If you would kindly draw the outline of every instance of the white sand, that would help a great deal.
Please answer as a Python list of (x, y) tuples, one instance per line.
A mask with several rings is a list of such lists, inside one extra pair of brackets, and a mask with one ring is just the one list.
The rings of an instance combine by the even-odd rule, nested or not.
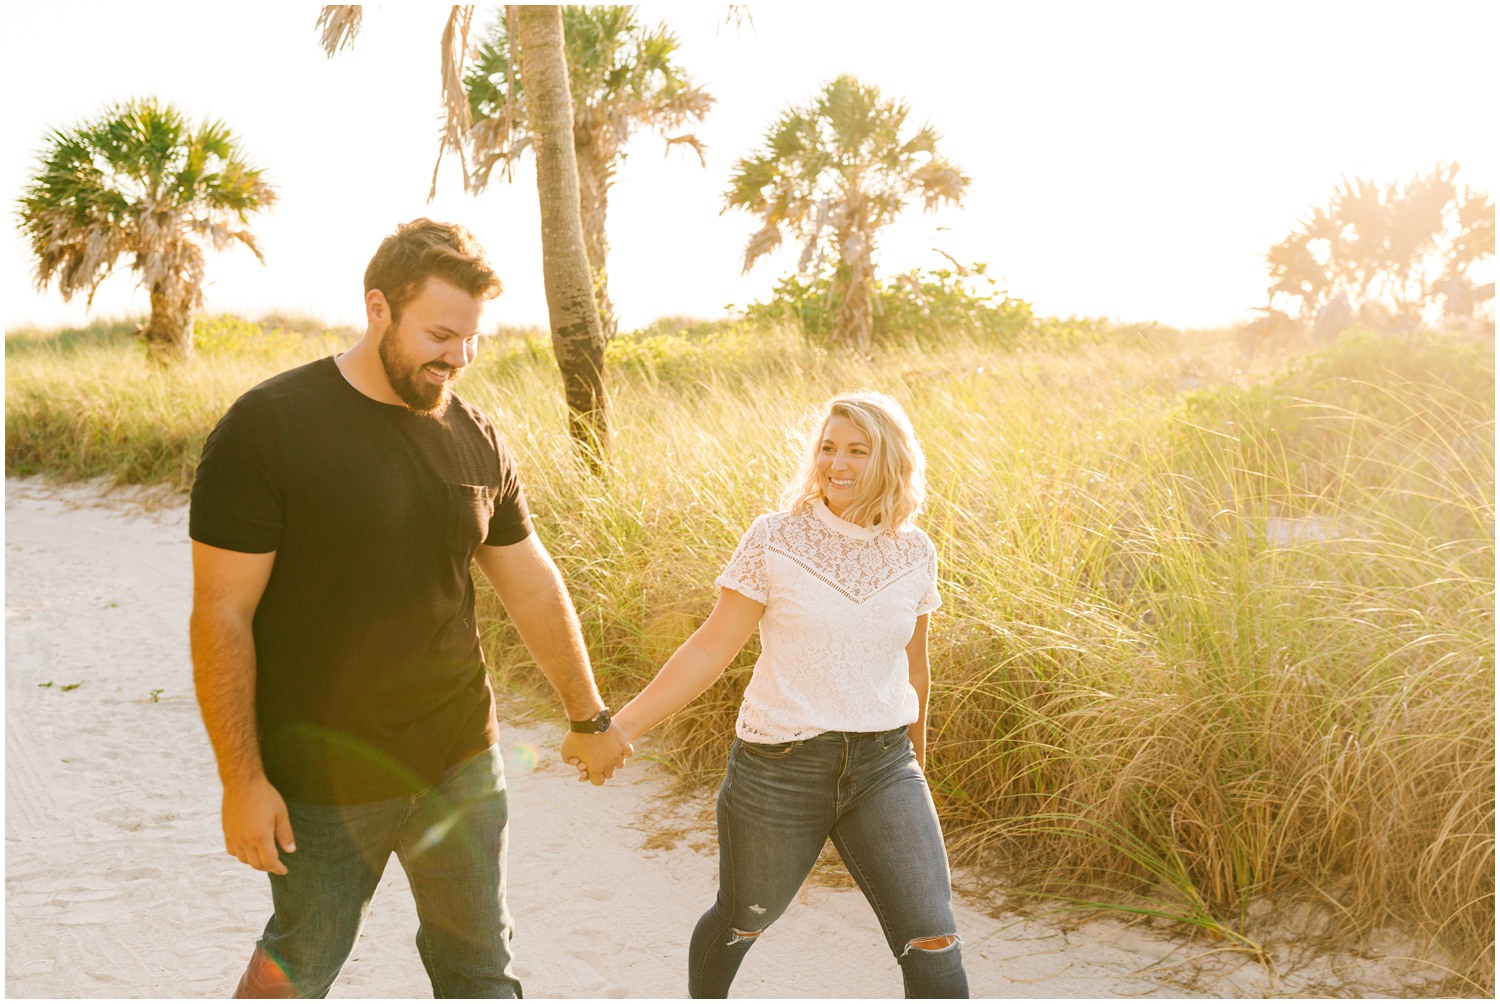
[[(190, 573), (185, 510), (180, 504), (148, 513), (118, 493), (101, 499), (96, 488), (49, 489), (31, 481), (6, 481), (6, 858), (6, 995), (13, 997), (223, 997), (232, 989), (270, 909), (267, 881), (223, 852), (218, 821), (219, 790), (210, 750), (193, 699), (187, 645)], [(669, 807), (664, 779), (644, 760), (602, 789), (580, 784), (555, 759), (556, 725), (506, 726), (512, 821), (509, 884), (518, 966), (528, 996), (562, 998), (676, 998), (685, 995), (685, 951), (692, 925), (714, 895), (716, 860), (707, 804)], [(1269, 967), (1177, 933), (1114, 919), (990, 917), (981, 903), (959, 898), (959, 922), (975, 997), (1258, 996), (1277, 993), (1380, 995), (1408, 991), (1433, 975), (1352, 955), (1312, 957), (1288, 949)], [(738, 997), (900, 997), (900, 974), (859, 891), (812, 883), (749, 955), (734, 989)], [(400, 868), (393, 860), (333, 997), (426, 997), (431, 992), (412, 941), (417, 922)]]

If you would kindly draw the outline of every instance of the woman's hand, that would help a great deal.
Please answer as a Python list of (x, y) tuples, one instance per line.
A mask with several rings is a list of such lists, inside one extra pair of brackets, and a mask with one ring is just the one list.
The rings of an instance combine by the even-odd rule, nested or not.
[(602, 734), (589, 734), (570, 731), (565, 737), (560, 751), (564, 761), (579, 769), (579, 781), (590, 781), (597, 786), (602, 784), (624, 765), (626, 758), (633, 754), (633, 747), (620, 728), (612, 723), (610, 729)]

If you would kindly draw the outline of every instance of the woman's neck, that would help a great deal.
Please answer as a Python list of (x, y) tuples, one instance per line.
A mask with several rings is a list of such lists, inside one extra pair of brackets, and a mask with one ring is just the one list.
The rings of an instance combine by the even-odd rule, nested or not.
[[(821, 500), (830, 513), (836, 517), (845, 521), (862, 527), (868, 529), (871, 525), (868, 520), (857, 522), (849, 519), (844, 515), (845, 507), (836, 508), (826, 496), (819, 495)], [(878, 519), (874, 522), (878, 523)]]

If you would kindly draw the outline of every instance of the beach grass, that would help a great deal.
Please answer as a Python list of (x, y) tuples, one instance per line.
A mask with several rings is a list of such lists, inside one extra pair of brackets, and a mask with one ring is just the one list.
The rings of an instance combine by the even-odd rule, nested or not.
[[(930, 496), (920, 521), (938, 547), (944, 604), (931, 623), (934, 681), (928, 773), (955, 859), (1002, 878), (1009, 892), (1186, 923), (1221, 946), (1260, 955), (1281, 930), (1279, 906), (1314, 903), (1332, 938), (1348, 946), (1393, 927), (1452, 968), (1455, 993), (1487, 994), (1494, 981), (1494, 346), (1439, 334), (1400, 338), (1361, 331), (1278, 358), (1246, 359), (1228, 333), (1049, 321), (1005, 349), (956, 333), (924, 351), (892, 348), (866, 360), (808, 345), (797, 333), (736, 323), (666, 323), (612, 342), (609, 374), (614, 443), (602, 477), (576, 462), (566, 438), (560, 384), (544, 334), (506, 331), (488, 338), (461, 391), (492, 417), (518, 457), (538, 530), (568, 579), (604, 695), (615, 707), (634, 694), (712, 608), (713, 580), (754, 515), (772, 508), (815, 407), (835, 391), (869, 386), (906, 404), (929, 455)], [(6, 341), (6, 474), (188, 486), (202, 439), (234, 397), (262, 378), (345, 345), (351, 336), (309, 323), (203, 319), (198, 359), (166, 374), (149, 369), (125, 325), (72, 332), (11, 332)], [(692, 787), (716, 783), (755, 650), (753, 641), (716, 686), (641, 745)], [(534, 696), (541, 679), (487, 591), (484, 642), (498, 687)]]

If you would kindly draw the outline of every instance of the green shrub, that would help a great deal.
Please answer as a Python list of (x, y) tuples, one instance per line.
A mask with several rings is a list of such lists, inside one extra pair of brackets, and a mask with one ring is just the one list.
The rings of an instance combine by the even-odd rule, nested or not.
[(302, 357), (309, 359), (339, 351), (353, 341), (352, 332), (346, 328), (330, 328), (303, 320), (296, 328), (284, 326), (279, 319), (268, 318), (255, 322), (230, 314), (200, 315), (194, 323), (194, 340), (197, 353), (209, 358), (245, 359), (252, 358), (271, 360)]
[[(994, 347), (1009, 347), (1032, 325), (1033, 317), (1030, 305), (1003, 292), (982, 263), (961, 269), (913, 270), (877, 284), (874, 312), (874, 341), (878, 344), (932, 347), (960, 336)], [(801, 331), (810, 342), (826, 346), (831, 338), (833, 315), (830, 279), (826, 276), (806, 278), (794, 274), (781, 279), (766, 302), (752, 304), (746, 308), (746, 320), (761, 324), (790, 324)]]
[(84, 328), (69, 327), (57, 329), (44, 329), (30, 326), (8, 329), (5, 336), (5, 351), (7, 359), (14, 357), (21, 358), (34, 353), (45, 353), (53, 356), (66, 354), (88, 347), (124, 345), (135, 339), (138, 332), (145, 322), (145, 318), (118, 318), (98, 321)]
[(1262, 384), (1208, 386), (1185, 396), (1171, 432), (1174, 470), (1188, 473), (1218, 490), (1210, 505), (1220, 507), (1226, 497), (1311, 511), (1348, 504), (1369, 510), (1379, 494), (1383, 506), (1416, 504), (1429, 517), (1448, 517), (1447, 534), (1478, 534), (1485, 528), (1472, 522), (1485, 513), (1470, 502), (1485, 489), (1482, 472), (1492, 466), (1494, 381), (1493, 348), (1467, 339), (1437, 335), (1405, 337), (1352, 330), (1332, 345), (1295, 361), (1286, 372)]

